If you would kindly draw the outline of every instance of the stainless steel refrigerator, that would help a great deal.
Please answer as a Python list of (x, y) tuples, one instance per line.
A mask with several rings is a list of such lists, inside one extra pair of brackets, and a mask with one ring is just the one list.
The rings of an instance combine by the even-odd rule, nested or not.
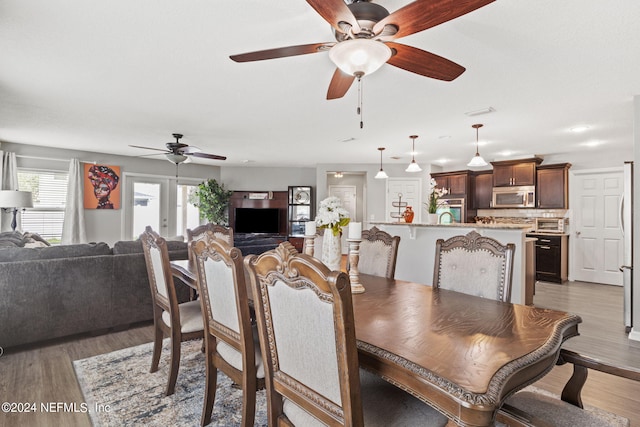
[(621, 221), (623, 236), (623, 264), (620, 268), (623, 274), (624, 302), (624, 317), (625, 329), (628, 334), (632, 328), (632, 293), (633, 271), (633, 194), (633, 162), (625, 162), (624, 167), (624, 185), (623, 196), (621, 202)]

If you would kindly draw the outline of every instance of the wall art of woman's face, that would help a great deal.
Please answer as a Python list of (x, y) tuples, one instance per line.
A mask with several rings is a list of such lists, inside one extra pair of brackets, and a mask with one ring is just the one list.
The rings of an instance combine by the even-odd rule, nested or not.
[(101, 165), (92, 165), (88, 172), (88, 178), (94, 189), (94, 194), (98, 202), (97, 209), (113, 209), (114, 207), (109, 198), (112, 191), (117, 187), (119, 180), (119, 176), (109, 167)]

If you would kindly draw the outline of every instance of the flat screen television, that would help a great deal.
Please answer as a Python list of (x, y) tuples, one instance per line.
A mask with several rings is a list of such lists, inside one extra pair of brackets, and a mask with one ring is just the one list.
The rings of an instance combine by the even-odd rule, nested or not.
[(235, 214), (234, 233), (270, 233), (275, 234), (279, 233), (280, 215), (280, 209), (276, 208), (235, 208)]

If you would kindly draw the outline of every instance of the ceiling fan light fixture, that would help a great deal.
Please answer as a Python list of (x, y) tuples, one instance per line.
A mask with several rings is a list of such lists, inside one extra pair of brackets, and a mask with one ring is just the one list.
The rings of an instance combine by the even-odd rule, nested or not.
[(392, 54), (391, 49), (384, 43), (376, 40), (362, 38), (358, 39), (351, 39), (340, 42), (333, 46), (329, 51), (329, 56), (333, 63), (344, 72), (349, 75), (361, 76), (373, 73), (388, 61)]
[(182, 154), (176, 153), (165, 153), (165, 157), (171, 162), (177, 165), (178, 164), (183, 162), (187, 160), (188, 157)]
[(384, 170), (383, 171), (382, 162), (382, 152), (386, 149), (383, 147), (379, 147), (378, 149), (380, 152), (380, 169), (374, 178), (377, 179), (386, 179), (389, 177), (388, 176)]
[(416, 135), (411, 135), (410, 137), (412, 140), (412, 160), (411, 162), (405, 170), (405, 172), (408, 172), (413, 173), (422, 171), (422, 170), (415, 160), (415, 139), (419, 137)]
[(488, 164), (482, 157), (479, 153), (478, 144), (478, 129), (484, 125), (482, 124), (475, 124), (471, 126), (476, 130), (476, 152), (474, 156), (471, 160), (467, 165), (467, 166), (472, 167), (480, 167), (487, 166)]

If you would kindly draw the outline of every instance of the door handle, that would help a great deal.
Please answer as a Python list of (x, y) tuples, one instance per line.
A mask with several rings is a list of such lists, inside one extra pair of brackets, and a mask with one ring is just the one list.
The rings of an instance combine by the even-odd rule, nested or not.
[(631, 266), (623, 265), (619, 267), (619, 269), (622, 273), (624, 269), (632, 270), (634, 268)]
[(581, 232), (579, 231), (577, 231), (575, 232), (576, 236), (580, 236), (581, 234)]
[(550, 246), (537, 246), (542, 249), (549, 250), (551, 249)]

